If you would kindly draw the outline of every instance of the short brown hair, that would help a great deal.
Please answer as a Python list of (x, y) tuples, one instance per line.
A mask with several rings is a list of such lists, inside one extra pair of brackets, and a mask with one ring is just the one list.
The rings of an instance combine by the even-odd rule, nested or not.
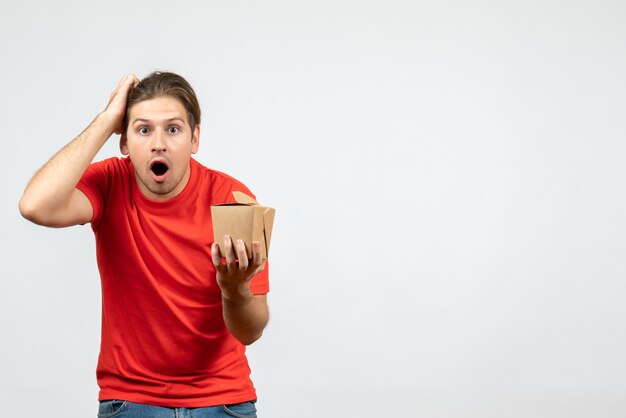
[(165, 96), (173, 97), (181, 102), (187, 112), (189, 124), (193, 130), (197, 124), (200, 124), (201, 110), (195, 92), (189, 83), (182, 77), (174, 73), (168, 72), (154, 71), (140, 81), (140, 83), (129, 92), (124, 123), (124, 130), (128, 127), (130, 111), (133, 105), (139, 102)]

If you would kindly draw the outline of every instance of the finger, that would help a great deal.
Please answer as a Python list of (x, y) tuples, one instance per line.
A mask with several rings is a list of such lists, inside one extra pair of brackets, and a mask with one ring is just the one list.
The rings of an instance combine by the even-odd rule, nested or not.
[(133, 88), (134, 88), (139, 81), (134, 75), (135, 74), (129, 74), (125, 79), (122, 87), (125, 92), (127, 93)]
[(125, 79), (125, 83), (123, 84), (130, 86), (128, 87), (133, 87), (135, 84), (139, 82), (139, 81), (135, 75), (133, 74), (128, 74)]
[(114, 94), (119, 91), (123, 89), (125, 85), (127, 85), (131, 79), (131, 75), (126, 75), (120, 80), (114, 91)]
[(213, 264), (217, 267), (221, 264), (221, 258), (219, 252), (219, 247), (217, 243), (213, 243), (211, 247), (211, 255)]
[(226, 259), (226, 264), (229, 270), (235, 267), (235, 255), (233, 250), (233, 246), (231, 237), (229, 235), (225, 235), (224, 238), (224, 250), (225, 254), (224, 255)]
[(259, 242), (253, 242), (252, 245), (252, 264), (255, 269), (256, 269), (262, 265), (262, 253), (261, 246)]
[(244, 241), (240, 239), (239, 238), (236, 242), (236, 251), (237, 257), (239, 261), (239, 269), (245, 271), (248, 267), (248, 260)]
[(223, 273), (226, 271), (226, 267), (223, 263), (222, 265), (219, 249), (219, 247), (217, 243), (213, 243), (211, 247), (211, 255), (212, 261), (215, 267), (218, 272)]
[(121, 79), (115, 89), (112, 93), (109, 100), (109, 106), (119, 94), (123, 94), (123, 100), (126, 100), (127, 95), (129, 91), (133, 85), (132, 84), (136, 78), (134, 75), (130, 74)]

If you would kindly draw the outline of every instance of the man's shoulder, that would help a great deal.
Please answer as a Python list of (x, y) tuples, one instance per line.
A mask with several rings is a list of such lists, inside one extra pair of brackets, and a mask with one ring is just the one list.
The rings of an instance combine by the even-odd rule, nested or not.
[(108, 182), (116, 178), (122, 178), (130, 172), (131, 168), (130, 158), (125, 158), (111, 157), (99, 161), (93, 162), (89, 165), (82, 177), (80, 182)]
[(196, 160), (192, 158), (192, 164), (195, 164), (197, 169), (200, 174), (201, 181), (212, 190), (214, 194), (231, 195), (222, 197), (228, 201), (232, 199), (231, 191), (240, 191), (251, 196), (251, 197), (255, 198), (255, 197), (246, 185), (237, 179), (230, 175), (215, 169), (209, 168), (203, 165)]
[(93, 162), (90, 164), (90, 168), (109, 169), (113, 168), (114, 169), (122, 169), (127, 170), (131, 167), (131, 162), (129, 157), (122, 157), (124, 158), (116, 157), (110, 157), (99, 161)]

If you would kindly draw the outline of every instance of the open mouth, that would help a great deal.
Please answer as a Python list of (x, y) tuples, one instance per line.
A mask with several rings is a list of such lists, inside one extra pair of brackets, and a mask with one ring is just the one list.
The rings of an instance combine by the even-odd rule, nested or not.
[(169, 169), (168, 165), (165, 162), (161, 161), (156, 161), (151, 164), (150, 169), (156, 179), (159, 179), (166, 174)]

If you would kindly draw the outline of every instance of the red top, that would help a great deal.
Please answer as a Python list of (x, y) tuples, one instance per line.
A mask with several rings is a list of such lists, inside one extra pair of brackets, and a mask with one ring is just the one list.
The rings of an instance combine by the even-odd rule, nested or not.
[[(190, 179), (184, 190), (174, 198), (162, 202), (148, 199), (138, 190), (130, 158), (111, 158), (90, 165), (77, 186), (91, 201), (93, 208), (92, 228), (95, 234), (98, 266), (102, 284), (102, 336), (97, 372), (100, 400), (117, 399), (169, 407), (200, 407), (243, 402), (256, 399), (244, 346), (229, 333), (223, 320), (220, 289), (217, 283), (210, 250), (213, 239), (210, 205), (234, 202), (231, 191), (241, 191), (254, 197), (243, 184), (224, 174), (207, 168), (192, 159)], [(252, 279), (251, 289), (256, 295), (269, 292), (268, 265), (264, 270)]]

